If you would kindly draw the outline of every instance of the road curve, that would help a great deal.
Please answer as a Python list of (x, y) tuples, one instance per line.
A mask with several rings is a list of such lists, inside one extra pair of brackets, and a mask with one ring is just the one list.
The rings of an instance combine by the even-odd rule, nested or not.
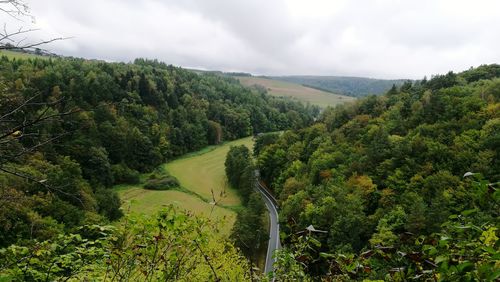
[(256, 173), (257, 178), (256, 181), (256, 189), (260, 192), (262, 196), (266, 206), (269, 212), (270, 222), (270, 229), (269, 240), (266, 258), (264, 273), (267, 273), (275, 271), (273, 265), (275, 261), (275, 258), (273, 258), (273, 255), (276, 250), (281, 248), (279, 233), (279, 228), (278, 213), (277, 208), (276, 201), (272, 195), (266, 190), (258, 180), (258, 170)]

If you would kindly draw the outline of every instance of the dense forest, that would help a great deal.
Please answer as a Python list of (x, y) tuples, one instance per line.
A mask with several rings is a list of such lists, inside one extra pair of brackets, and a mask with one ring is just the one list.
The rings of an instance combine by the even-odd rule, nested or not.
[[(132, 63), (109, 63), (68, 58), (19, 60), (1, 57), (0, 67), (0, 278), (7, 281), (98, 280), (177, 280), (224, 281), (264, 279), (252, 266), (265, 242), (264, 205), (253, 189), (256, 168), (279, 202), (283, 250), (278, 252), (275, 274), (278, 281), (337, 280), (342, 281), (379, 279), (400, 281), (411, 280), (498, 280), (500, 191), (500, 65), (486, 65), (457, 74), (451, 73), (393, 87), (384, 96), (369, 96), (354, 103), (328, 108), (318, 118), (318, 109), (241, 86), (236, 80), (211, 74), (196, 73), (154, 61), (139, 59)], [(119, 199), (110, 186), (121, 183), (137, 183), (141, 172), (151, 171), (160, 164), (190, 151), (253, 134), (274, 131), (284, 132), (259, 134), (252, 153), (244, 146), (231, 148), (225, 164), (229, 183), (239, 192), (243, 202), (230, 241), (218, 235), (218, 223), (168, 208), (151, 217), (129, 216), (116, 223), (122, 216)]]
[(372, 95), (379, 95), (383, 94), (390, 89), (393, 85), (400, 86), (406, 81), (402, 79), (394, 80), (376, 79), (360, 77), (327, 76), (278, 76), (276, 77), (271, 77), (272, 79), (281, 80), (304, 85), (305, 86), (338, 94), (355, 97), (362, 97)]
[(263, 132), (303, 127), (311, 123), (319, 110), (314, 107), (305, 107), (297, 102), (269, 96), (241, 86), (236, 80), (208, 74), (198, 74), (159, 62), (139, 59), (132, 63), (110, 63), (69, 58), (61, 59), (36, 58), (27, 60), (11, 59), (4, 56), (0, 61), (0, 247), (54, 238), (66, 232), (76, 232), (82, 225), (106, 223), (121, 217), (120, 201), (110, 186), (117, 184), (138, 182), (139, 173), (151, 171), (160, 164), (183, 154), (210, 145)]
[[(279, 255), (277, 275), (283, 279), (312, 280), (344, 280), (382, 279), (399, 281), (418, 280), (460, 281), (497, 280), (500, 276), (499, 264), (500, 165), (500, 65), (485, 65), (457, 74), (452, 72), (392, 88), (384, 96), (369, 96), (354, 103), (327, 109), (315, 124), (304, 129), (277, 134), (268, 134), (260, 137), (255, 148), (262, 178), (274, 192), (279, 201), (281, 226), (287, 250)], [(317, 232), (304, 230), (311, 224)]]

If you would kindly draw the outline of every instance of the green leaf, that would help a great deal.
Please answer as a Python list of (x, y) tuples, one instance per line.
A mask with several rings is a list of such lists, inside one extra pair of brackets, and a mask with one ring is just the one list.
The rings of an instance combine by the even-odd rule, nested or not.
[(432, 256), (438, 253), (437, 249), (433, 246), (429, 245), (425, 245), (422, 249), (428, 253), (428, 255)]
[(472, 262), (466, 261), (462, 263), (461, 262), (458, 266), (457, 264), (457, 268), (459, 272), (459, 273), (468, 272), (474, 269), (474, 264)]
[(335, 256), (333, 254), (322, 252), (319, 253), (320, 257), (327, 258), (334, 258)]
[(445, 261), (447, 262), (449, 258), (446, 256), (438, 256), (437, 258), (436, 256), (435, 263), (438, 264)]
[(317, 247), (320, 247), (321, 246), (321, 242), (318, 240), (314, 238), (310, 237), (309, 239), (312, 244)]
[(488, 280), (491, 281), (497, 281), (500, 277), (500, 270), (496, 270), (494, 271), (489, 275)]
[(462, 211), (461, 214), (461, 215), (466, 216), (468, 216), (472, 214), (477, 212), (478, 211), (475, 207), (475, 209), (471, 209)]

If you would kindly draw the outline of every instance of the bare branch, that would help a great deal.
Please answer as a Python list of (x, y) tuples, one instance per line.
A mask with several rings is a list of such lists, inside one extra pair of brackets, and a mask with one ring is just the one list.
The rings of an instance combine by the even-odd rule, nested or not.
[(4, 0), (0, 1), (0, 10), (16, 20), (22, 21), (21, 17), (27, 17), (31, 19), (33, 22), (34, 18), (33, 15), (32, 17), (29, 11), (29, 7), (24, 1), (20, 0)]
[[(51, 43), (55, 41), (69, 39), (65, 37), (59, 37), (46, 40), (40, 40), (36, 42), (27, 42), (27, 38), (18, 39), (19, 35), (27, 34), (39, 30), (30, 28), (26, 29), (22, 27), (15, 30), (8, 31), (6, 23), (4, 23), (3, 29), (0, 33), (0, 50), (28, 50), (36, 48), (43, 45)], [(24, 0), (2, 0), (0, 3), (0, 14), (3, 13), (8, 15), (19, 21), (24, 22), (21, 18), (29, 18), (34, 23), (34, 17), (30, 14), (29, 7)]]

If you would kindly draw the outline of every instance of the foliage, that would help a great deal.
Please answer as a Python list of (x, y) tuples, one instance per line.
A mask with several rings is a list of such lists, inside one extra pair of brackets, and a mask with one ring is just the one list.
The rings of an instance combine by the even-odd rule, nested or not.
[(232, 146), (227, 155), (225, 163), (226, 175), (231, 185), (238, 191), (242, 198), (244, 207), (238, 211), (236, 221), (233, 227), (231, 236), (234, 240), (235, 244), (246, 256), (252, 262), (257, 261), (259, 251), (262, 250), (268, 237), (264, 225), (263, 216), (265, 211), (265, 207), (260, 193), (256, 191), (255, 186), (257, 180), (255, 174), (256, 170), (250, 155), (250, 151), (245, 145), (239, 146)]
[[(304, 271), (310, 276), (319, 278), (334, 275), (344, 280), (385, 279), (391, 280), (420, 279), (455, 280), (461, 277), (471, 280), (494, 280), (498, 245), (483, 249), (482, 236), (496, 242), (498, 235), (498, 184), (489, 184), (481, 176), (493, 183), (500, 181), (500, 172), (498, 137), (500, 105), (498, 97), (498, 65), (488, 65), (456, 74), (452, 72), (415, 82), (407, 82), (390, 90), (383, 96), (370, 96), (351, 104), (325, 110), (316, 124), (300, 130), (288, 131), (259, 148), (257, 162), (262, 178), (275, 193), (280, 205), (280, 227), (285, 236), (284, 244), (293, 246), (295, 234), (312, 224), (316, 229), (328, 231), (316, 237), (320, 243), (305, 265)], [(463, 178), (464, 172), (473, 171), (473, 178)], [(436, 250), (429, 254), (423, 245), (431, 246)], [(319, 253), (330, 254), (322, 258)]]
[(115, 184), (138, 184), (140, 181), (139, 174), (136, 170), (131, 169), (124, 164), (117, 164), (111, 166), (111, 170)]
[(241, 210), (238, 213), (235, 224), (233, 227), (231, 236), (234, 240), (235, 244), (252, 262), (256, 261), (260, 250), (267, 245), (265, 243), (268, 238), (267, 232), (264, 227), (263, 218), (265, 207), (261, 197), (259, 193), (254, 191), (250, 196), (248, 204)]
[(52, 240), (36, 242), (29, 246), (12, 246), (0, 250), (0, 278), (9, 281), (50, 281), (71, 279), (75, 281), (87, 280), (108, 281), (158, 281), (245, 281), (249, 280), (248, 273), (248, 266), (245, 260), (228, 241), (222, 240), (214, 228), (214, 223), (201, 218), (177, 212), (171, 208), (159, 212), (155, 217), (130, 217), (117, 227), (91, 225), (78, 228), (79, 234), (60, 235)]
[(178, 180), (174, 177), (170, 175), (163, 175), (159, 177), (155, 177), (155, 173), (154, 175), (153, 173), (144, 185), (145, 190), (146, 189), (155, 190), (168, 190), (172, 188), (179, 187), (180, 185)]
[(103, 226), (82, 226), (79, 231), (91, 234), (94, 236), (85, 237), (80, 234), (60, 234), (51, 240), (39, 242), (34, 242), (28, 246), (24, 246), (12, 245), (5, 249), (0, 249), (0, 278), (9, 281), (49, 281), (62, 280), (63, 278), (80, 277), (98, 277), (98, 270), (103, 271), (103, 265), (99, 265), (99, 262), (103, 262), (113, 231), (113, 227)]
[(250, 157), (250, 152), (248, 148), (243, 145), (238, 146), (231, 146), (226, 158), (225, 163), (225, 169), (227, 178), (230, 185), (239, 191), (244, 203), (248, 202), (249, 196), (253, 190), (254, 171)]
[(120, 210), (121, 203), (120, 199), (117, 194), (112, 192), (112, 190), (108, 189), (99, 188), (95, 193), (95, 197), (97, 202), (97, 212), (103, 215), (107, 218), (111, 220), (116, 220), (120, 218), (124, 213)]

